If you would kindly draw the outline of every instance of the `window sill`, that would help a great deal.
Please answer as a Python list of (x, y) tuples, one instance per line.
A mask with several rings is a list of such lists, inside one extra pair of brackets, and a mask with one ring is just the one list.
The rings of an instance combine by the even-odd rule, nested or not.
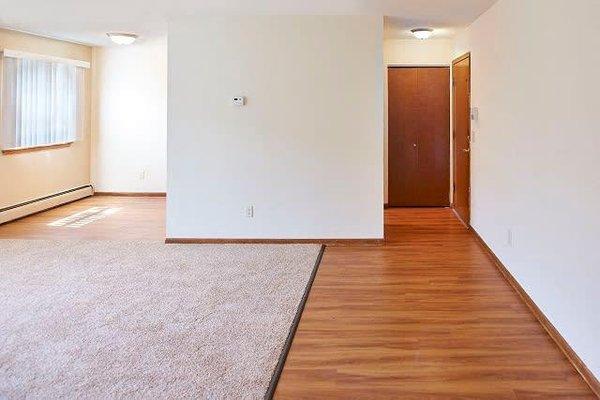
[(32, 152), (48, 150), (54, 149), (65, 148), (70, 146), (75, 142), (70, 142), (60, 143), (41, 145), (37, 146), (25, 147), (6, 149), (1, 150), (3, 155), (4, 154), (8, 155), (12, 154), (16, 154)]

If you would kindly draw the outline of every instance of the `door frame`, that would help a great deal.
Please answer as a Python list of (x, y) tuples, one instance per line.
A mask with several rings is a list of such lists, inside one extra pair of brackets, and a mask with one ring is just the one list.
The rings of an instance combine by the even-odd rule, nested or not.
[(450, 169), (449, 200), (450, 207), (453, 207), (453, 191), (454, 187), (453, 182), (454, 177), (453, 174), (453, 120), (452, 97), (452, 71), (453, 63), (400, 63), (386, 62), (384, 65), (384, 115), (385, 124), (384, 135), (384, 162), (385, 168), (384, 175), (385, 190), (384, 205), (384, 209), (390, 208), (389, 201), (389, 156), (388, 152), (389, 142), (389, 112), (388, 97), (389, 93), (388, 80), (389, 75), (388, 72), (389, 68), (448, 68), (450, 72), (450, 78), (448, 84), (450, 88), (450, 121), (449, 134), (450, 140), (449, 147)]
[(386, 70), (391, 67), (394, 68), (422, 68), (433, 67), (431, 68), (451, 67), (451, 64), (445, 63), (447, 64), (416, 64), (394, 63), (387, 63), (385, 64)]
[(456, 64), (468, 58), (469, 60), (469, 73), (468, 100), (469, 117), (467, 122), (468, 126), (469, 140), (472, 144), (471, 129), (471, 93), (472, 95), (471, 81), (472, 63), (471, 52), (466, 52), (466, 53), (454, 59), (453, 60), (451, 66), (451, 146), (451, 158), (452, 156), (451, 167), (452, 170), (451, 175), (452, 176), (451, 183), (452, 187), (451, 194), (451, 207), (454, 213), (461, 222), (468, 228), (470, 228), (471, 202), (472, 151), (469, 152), (469, 186), (468, 191), (469, 213), (469, 221), (464, 221), (458, 214), (455, 209), (456, 173), (456, 163), (455, 128), (455, 119), (454, 94), (454, 77), (453, 73), (455, 64)]

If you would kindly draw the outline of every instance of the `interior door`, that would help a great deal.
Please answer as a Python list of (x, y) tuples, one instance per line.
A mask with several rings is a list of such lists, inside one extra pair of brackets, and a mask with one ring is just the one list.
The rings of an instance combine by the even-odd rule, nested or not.
[(450, 72), (448, 67), (389, 67), (388, 72), (388, 202), (389, 206), (449, 206), (450, 173)]
[(453, 198), (453, 206), (458, 216), (466, 225), (470, 225), (470, 156), (471, 152), (470, 127), (470, 54), (466, 54), (453, 62), (452, 70), (453, 78), (453, 156), (454, 163), (453, 174), (454, 187)]

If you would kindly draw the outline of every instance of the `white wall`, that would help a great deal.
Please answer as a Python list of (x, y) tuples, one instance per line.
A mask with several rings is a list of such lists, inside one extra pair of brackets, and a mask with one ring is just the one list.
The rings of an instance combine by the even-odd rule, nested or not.
[[(198, 238), (383, 238), (383, 131), (382, 18), (363, 16), (256, 16), (252, 17), (200, 17), (172, 22), (169, 26), (169, 92), (167, 236)], [(231, 98), (236, 95), (247, 95), (248, 105), (240, 108), (230, 105)], [(244, 209), (249, 204), (255, 205), (255, 218), (245, 218)]]
[[(78, 135), (81, 139), (67, 147), (46, 149), (17, 154), (0, 154), (0, 208), (43, 197), (90, 183), (90, 136), (89, 132), (90, 120), (90, 71), (86, 70), (86, 85), (85, 130)], [(91, 47), (41, 37), (8, 30), (0, 29), (0, 49), (10, 49), (86, 61), (91, 61), (92, 51)]]
[(94, 89), (92, 119), (93, 142), (92, 147), (92, 181), (97, 192), (166, 192), (167, 74), (167, 38), (143, 39), (129, 46), (94, 48), (93, 52), (94, 74), (93, 85)]
[(427, 40), (407, 39), (386, 39), (384, 42), (384, 59), (387, 64), (414, 65), (448, 65), (452, 60), (453, 50), (454, 44), (452, 39), (431, 39)]
[[(519, 282), (596, 376), (600, 378), (600, 245), (600, 118), (600, 76), (597, 69), (600, 64), (600, 2), (596, 0), (581, 0), (574, 2), (559, 0), (501, 0), (483, 15), (459, 38), (456, 54), (472, 51), (472, 105), (479, 108), (479, 122), (474, 124), (475, 140), (472, 146), (472, 224)], [(513, 246), (507, 242), (508, 229), (513, 232)]]
[(384, 101), (384, 190), (385, 203), (388, 199), (388, 102), (387, 65), (417, 66), (434, 65), (450, 65), (452, 61), (454, 42), (450, 39), (431, 39), (427, 40), (407, 39), (385, 39), (384, 44), (385, 82)]

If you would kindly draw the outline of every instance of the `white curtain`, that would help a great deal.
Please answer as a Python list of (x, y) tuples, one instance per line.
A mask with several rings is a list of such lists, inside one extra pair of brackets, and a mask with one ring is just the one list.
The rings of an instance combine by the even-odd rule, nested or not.
[(4, 56), (3, 63), (2, 113), (1, 139), (2, 149), (19, 148), (73, 142), (81, 135), (83, 126), (84, 82), (84, 69), (72, 64), (45, 60), (8, 57)]

